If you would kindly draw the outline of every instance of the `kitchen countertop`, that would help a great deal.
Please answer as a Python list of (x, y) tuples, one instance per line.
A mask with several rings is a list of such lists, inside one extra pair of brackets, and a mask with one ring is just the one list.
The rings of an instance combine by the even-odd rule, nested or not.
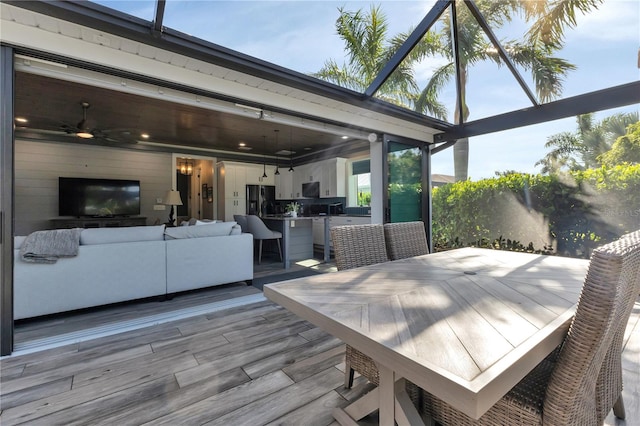
[(264, 219), (277, 220), (297, 220), (306, 219), (308, 220), (313, 218), (314, 217), (306, 216), (300, 216), (294, 217), (282, 215), (266, 215), (261, 217)]
[(261, 217), (265, 219), (311, 219), (315, 218), (336, 217), (371, 217), (371, 215), (365, 215), (343, 214), (339, 214), (335, 215), (313, 215), (305, 216), (299, 215), (295, 218), (289, 216), (281, 215), (267, 215)]

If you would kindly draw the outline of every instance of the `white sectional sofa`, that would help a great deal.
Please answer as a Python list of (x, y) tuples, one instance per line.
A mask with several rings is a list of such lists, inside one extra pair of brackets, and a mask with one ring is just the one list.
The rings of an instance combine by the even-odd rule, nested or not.
[(84, 229), (80, 235), (80, 244), (77, 257), (59, 258), (55, 264), (27, 263), (21, 259), (19, 250), (26, 237), (15, 237), (14, 268), (14, 319), (21, 319), (148, 297), (168, 295), (176, 292), (241, 281), (250, 284), (253, 277), (253, 239), (250, 234), (242, 234), (239, 226), (234, 222), (223, 222), (203, 225), (167, 228), (163, 225), (119, 228), (106, 228)]

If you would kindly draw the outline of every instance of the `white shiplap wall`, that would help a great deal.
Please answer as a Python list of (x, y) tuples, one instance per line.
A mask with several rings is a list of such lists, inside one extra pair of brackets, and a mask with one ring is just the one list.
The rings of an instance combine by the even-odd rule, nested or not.
[(52, 228), (49, 220), (58, 217), (58, 176), (71, 177), (134, 179), (141, 181), (141, 216), (147, 217), (147, 224), (164, 223), (168, 217), (168, 210), (158, 211), (153, 209), (156, 199), (164, 197), (165, 192), (172, 187), (172, 157), (170, 153), (145, 152), (110, 147), (83, 145), (71, 143), (49, 143), (17, 140), (15, 144), (15, 235), (26, 235), (32, 231)]

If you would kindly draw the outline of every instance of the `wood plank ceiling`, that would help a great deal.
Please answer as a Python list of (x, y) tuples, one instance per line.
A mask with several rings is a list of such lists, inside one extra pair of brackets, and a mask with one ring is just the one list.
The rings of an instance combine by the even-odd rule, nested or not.
[[(278, 151), (293, 149), (298, 157), (301, 153), (319, 152), (345, 144), (345, 140), (339, 135), (275, 123), (259, 119), (259, 112), (255, 111), (255, 119), (176, 103), (22, 72), (17, 72), (16, 81), (15, 116), (27, 118), (28, 123), (21, 125), (23, 130), (44, 131), (51, 135), (69, 136), (67, 140), (81, 142), (73, 135), (66, 135), (63, 126), (76, 126), (83, 118), (82, 102), (88, 102), (90, 106), (87, 111), (87, 126), (108, 137), (114, 145), (127, 145), (141, 139), (140, 134), (145, 133), (150, 134), (150, 140), (159, 143), (195, 148), (224, 150), (233, 153), (250, 153), (256, 155), (275, 156)], [(275, 130), (278, 130), (278, 147), (275, 142)], [(239, 147), (240, 142), (247, 144), (244, 149)]]

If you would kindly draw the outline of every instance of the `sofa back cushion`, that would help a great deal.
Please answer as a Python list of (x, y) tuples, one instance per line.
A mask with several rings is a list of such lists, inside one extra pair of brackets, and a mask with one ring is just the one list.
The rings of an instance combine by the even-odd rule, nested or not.
[(129, 242), (142, 241), (162, 241), (164, 238), (164, 233), (165, 225), (159, 225), (155, 226), (136, 226), (132, 227), (102, 228), (97, 228), (83, 229), (80, 236), (80, 245), (86, 245), (105, 244)]
[(15, 236), (14, 239), (14, 249), (20, 249), (26, 238), (26, 236)]
[(211, 223), (204, 226), (193, 226), (167, 227), (164, 233), (166, 240), (180, 239), (189, 238), (196, 238), (232, 235), (232, 233), (237, 222), (232, 221), (228, 222)]

